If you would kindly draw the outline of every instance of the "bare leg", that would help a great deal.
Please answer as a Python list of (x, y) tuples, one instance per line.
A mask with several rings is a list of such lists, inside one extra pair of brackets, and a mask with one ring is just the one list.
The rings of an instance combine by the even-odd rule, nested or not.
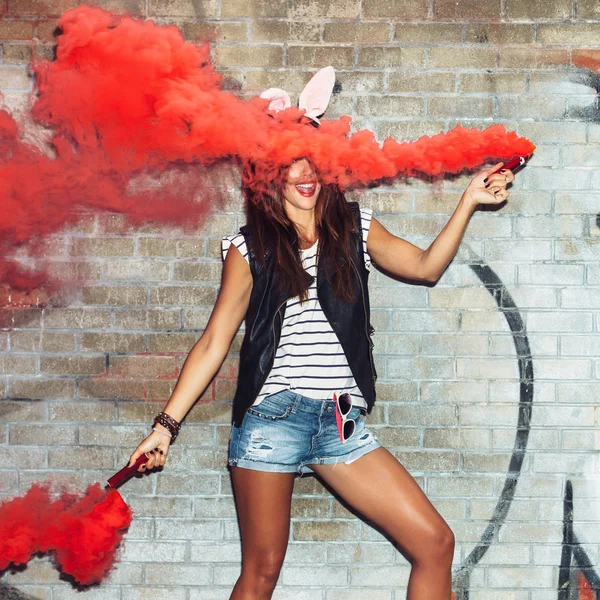
[(291, 503), (294, 481), (294, 473), (285, 473), (263, 472), (237, 467), (231, 467), (237, 512), (240, 523), (242, 547), (242, 571), (230, 596), (230, 600), (270, 600), (277, 582), (286, 552), (289, 534)]
[(451, 530), (413, 478), (393, 455), (384, 448), (379, 448), (348, 464), (342, 463), (334, 465), (311, 465), (312, 469), (350, 505), (389, 534), (407, 554), (412, 566), (408, 588), (407, 600), (451, 600), (451, 569), (454, 546), (454, 536)]

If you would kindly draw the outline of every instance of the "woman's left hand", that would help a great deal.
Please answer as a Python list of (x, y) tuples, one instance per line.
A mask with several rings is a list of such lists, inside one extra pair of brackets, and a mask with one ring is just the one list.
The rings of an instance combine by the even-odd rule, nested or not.
[(505, 201), (510, 195), (506, 188), (508, 184), (514, 180), (514, 174), (509, 170), (502, 170), (496, 173), (492, 174), (495, 170), (502, 166), (504, 163), (500, 162), (489, 169), (482, 171), (475, 176), (464, 192), (463, 197), (473, 204), (475, 208), (477, 204), (499, 204)]

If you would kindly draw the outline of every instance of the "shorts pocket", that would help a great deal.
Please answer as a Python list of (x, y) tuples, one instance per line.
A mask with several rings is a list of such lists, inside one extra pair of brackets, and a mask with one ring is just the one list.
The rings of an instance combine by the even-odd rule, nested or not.
[(271, 396), (268, 396), (261, 401), (258, 405), (249, 407), (247, 412), (251, 414), (265, 419), (274, 420), (278, 420), (288, 418), (294, 405), (294, 400), (289, 400), (284, 397), (279, 397), (276, 393)]

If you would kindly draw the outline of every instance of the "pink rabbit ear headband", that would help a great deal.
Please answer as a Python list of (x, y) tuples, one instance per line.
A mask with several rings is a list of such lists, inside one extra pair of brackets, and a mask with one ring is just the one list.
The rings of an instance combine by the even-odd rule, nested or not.
[[(319, 118), (325, 112), (330, 100), (335, 84), (335, 73), (332, 66), (328, 66), (318, 71), (311, 79), (301, 93), (299, 97), (298, 108), (305, 111), (304, 116), (310, 119), (317, 125), (320, 123)], [(269, 111), (275, 113), (291, 108), (291, 103), (289, 94), (284, 90), (277, 88), (270, 88), (260, 93), (260, 98), (271, 100), (268, 106)]]

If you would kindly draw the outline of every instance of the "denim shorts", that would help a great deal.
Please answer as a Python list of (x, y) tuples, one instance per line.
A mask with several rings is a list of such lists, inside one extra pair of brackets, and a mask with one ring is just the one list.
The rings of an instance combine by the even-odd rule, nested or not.
[(356, 431), (346, 443), (340, 442), (335, 413), (335, 402), (312, 399), (289, 390), (285, 390), (266, 397), (259, 404), (248, 409), (239, 427), (232, 426), (229, 442), (229, 465), (261, 471), (276, 472), (293, 472), (300, 476), (312, 472), (310, 464), (336, 464), (342, 462), (348, 464), (382, 445), (365, 426), (365, 418), (359, 407), (353, 407), (347, 416), (356, 420)]

